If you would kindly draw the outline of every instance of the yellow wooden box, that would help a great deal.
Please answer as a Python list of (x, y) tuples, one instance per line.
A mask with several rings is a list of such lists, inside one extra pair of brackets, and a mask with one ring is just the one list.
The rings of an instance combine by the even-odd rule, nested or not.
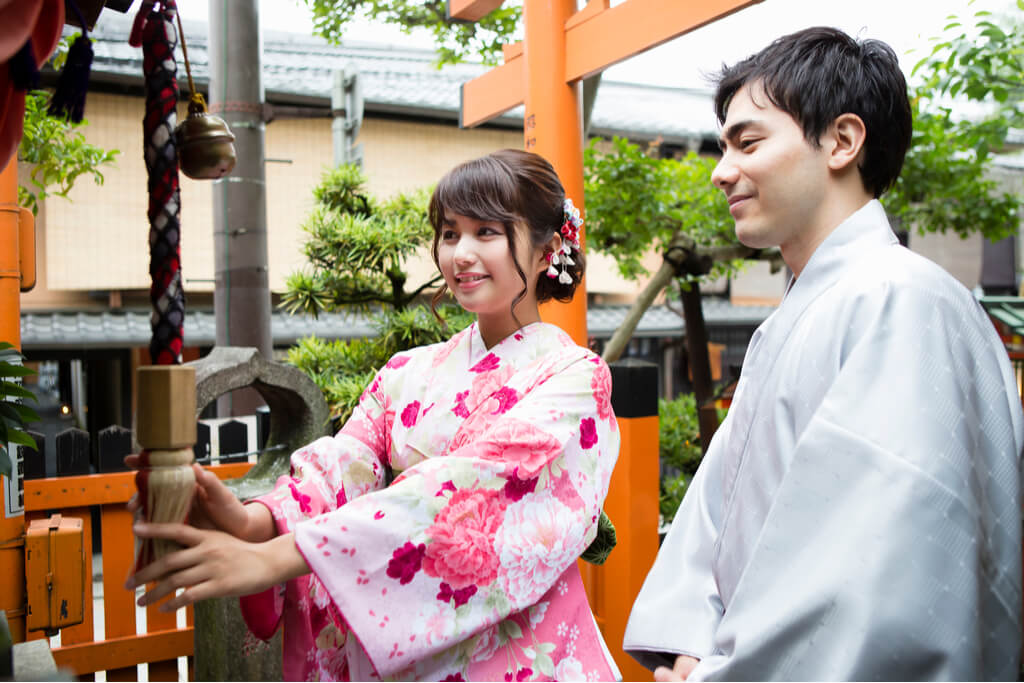
[(54, 514), (48, 520), (32, 520), (26, 530), (25, 545), (25, 565), (27, 601), (27, 631), (44, 630), (47, 635), (55, 635), (59, 628), (82, 623), (84, 616), (85, 582), (85, 561), (82, 520)]

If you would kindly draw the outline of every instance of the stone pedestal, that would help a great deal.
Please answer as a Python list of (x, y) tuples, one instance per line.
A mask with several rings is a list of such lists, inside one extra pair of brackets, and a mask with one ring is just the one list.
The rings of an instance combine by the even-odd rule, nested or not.
[[(196, 370), (196, 416), (221, 395), (249, 386), (258, 391), (270, 409), (270, 428), (266, 446), (280, 448), (262, 453), (253, 468), (243, 477), (224, 482), (243, 501), (270, 491), (278, 477), (288, 473), (290, 455), (293, 451), (327, 433), (329, 428), (329, 411), (322, 393), (309, 377), (296, 368), (266, 360), (254, 347), (215, 347), (205, 358), (187, 364)], [(204, 601), (195, 605), (195, 680), (238, 681), (282, 680), (281, 663), (281, 632), (268, 642), (260, 641), (250, 634), (242, 619), (237, 597)]]

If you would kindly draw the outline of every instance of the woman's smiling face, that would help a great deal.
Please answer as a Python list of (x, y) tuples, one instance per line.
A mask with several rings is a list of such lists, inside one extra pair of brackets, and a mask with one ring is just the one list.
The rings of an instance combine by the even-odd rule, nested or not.
[[(502, 335), (499, 339), (522, 326), (539, 320), (535, 290), (537, 278), (545, 266), (540, 249), (532, 248), (526, 229), (516, 228), (516, 248), (518, 259), (514, 258), (510, 248), (506, 226), (496, 221), (482, 220), (446, 211), (437, 247), (438, 264), (448, 287), (462, 307), (478, 316), (480, 328), (485, 340), (492, 334)], [(522, 273), (516, 267), (517, 259)]]

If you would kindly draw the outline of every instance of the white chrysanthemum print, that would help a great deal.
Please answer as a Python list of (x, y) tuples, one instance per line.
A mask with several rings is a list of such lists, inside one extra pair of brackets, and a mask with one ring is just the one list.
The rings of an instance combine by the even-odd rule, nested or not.
[(585, 531), (583, 521), (570, 509), (550, 494), (526, 497), (508, 507), (495, 544), (504, 574), (503, 581), (506, 593), (517, 602), (529, 604), (537, 600), (554, 584), (558, 577), (578, 556), (580, 543)]
[(562, 681), (586, 681), (587, 677), (583, 669), (582, 663), (573, 656), (568, 656), (559, 661), (555, 668), (555, 680)]

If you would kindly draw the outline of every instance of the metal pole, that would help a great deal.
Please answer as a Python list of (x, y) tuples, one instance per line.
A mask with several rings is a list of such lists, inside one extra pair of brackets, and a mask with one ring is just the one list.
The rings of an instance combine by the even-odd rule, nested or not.
[[(264, 93), (261, 66), (262, 38), (259, 27), (259, 14), (256, 0), (211, 0), (209, 6), (210, 110), (225, 120), (236, 137), (237, 164), (231, 174), (214, 181), (215, 316), (217, 346), (255, 346), (265, 358), (272, 358), (271, 318), (268, 263), (265, 169), (265, 126), (263, 116)], [(218, 400), (218, 411), (222, 416), (254, 413), (262, 401), (253, 390), (245, 394), (228, 395)]]

